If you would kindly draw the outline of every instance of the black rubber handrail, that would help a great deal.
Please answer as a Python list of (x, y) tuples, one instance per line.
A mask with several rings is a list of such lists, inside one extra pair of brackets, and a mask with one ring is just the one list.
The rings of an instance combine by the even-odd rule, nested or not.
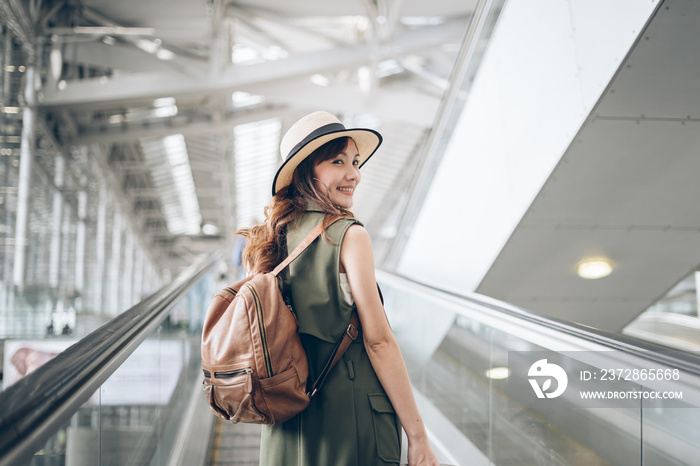
[(169, 284), (164, 286), (152, 295), (116, 317), (62, 352), (0, 394), (0, 465), (28, 464), (34, 453), (43, 447), (46, 443), (94, 393), (99, 387), (160, 324), (174, 304), (208, 271), (218, 262), (221, 255), (217, 252), (203, 259), (190, 267)]
[(691, 374), (700, 376), (700, 354), (677, 350), (641, 340), (621, 334), (615, 334), (573, 322), (564, 321), (551, 317), (541, 315), (520, 307), (510, 304), (476, 293), (458, 293), (431, 286), (393, 272), (382, 271), (380, 272), (394, 279), (406, 282), (414, 291), (430, 293), (436, 296), (466, 301), (480, 306), (578, 338), (643, 358), (673, 368), (677, 368)]

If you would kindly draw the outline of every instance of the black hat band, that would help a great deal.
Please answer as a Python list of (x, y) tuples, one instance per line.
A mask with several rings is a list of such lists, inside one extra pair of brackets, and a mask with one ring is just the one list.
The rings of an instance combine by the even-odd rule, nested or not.
[(301, 142), (294, 146), (288, 155), (285, 161), (298, 152), (303, 147), (312, 141), (326, 134), (343, 131), (347, 130), (342, 124), (338, 123), (332, 123), (323, 126), (315, 130), (305, 137)]

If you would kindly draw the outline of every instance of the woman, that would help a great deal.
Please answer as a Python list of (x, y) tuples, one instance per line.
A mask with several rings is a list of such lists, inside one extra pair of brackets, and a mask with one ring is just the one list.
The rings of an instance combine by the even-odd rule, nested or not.
[(325, 226), (322, 237), (309, 246), (283, 273), (286, 290), (298, 318), (299, 330), (309, 362), (311, 384), (348, 326), (352, 312), (356, 307), (360, 320), (361, 334), (333, 369), (307, 409), (295, 417), (279, 425), (262, 427), (261, 465), (371, 466), (400, 463), (401, 437), (399, 419), (408, 437), (408, 459), (410, 465), (437, 465), (437, 460), (429, 445), (425, 429), (414, 400), (404, 362), (385, 315), (375, 279), (373, 254), (368, 233), (352, 215), (353, 196), (361, 178), (359, 169), (381, 144), (382, 138), (377, 132), (367, 129), (345, 129), (338, 119), (326, 112), (314, 112), (295, 123), (282, 140), (281, 151), (286, 157), (273, 182), (273, 200), (266, 210), (265, 224), (240, 231), (249, 241), (243, 256), (249, 272), (271, 271), (320, 222)]

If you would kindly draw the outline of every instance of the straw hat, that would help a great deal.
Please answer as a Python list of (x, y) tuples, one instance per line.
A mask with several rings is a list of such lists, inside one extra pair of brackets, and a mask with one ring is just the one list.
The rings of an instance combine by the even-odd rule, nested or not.
[(359, 163), (360, 168), (372, 156), (382, 142), (382, 136), (377, 132), (371, 129), (359, 128), (346, 129), (342, 123), (333, 115), (324, 111), (317, 111), (302, 118), (291, 127), (281, 141), (280, 150), (284, 161), (275, 176), (272, 187), (273, 196), (281, 189), (291, 183), (293, 172), (300, 163), (315, 150), (324, 144), (334, 139), (345, 137), (351, 137), (356, 145), (360, 156)]

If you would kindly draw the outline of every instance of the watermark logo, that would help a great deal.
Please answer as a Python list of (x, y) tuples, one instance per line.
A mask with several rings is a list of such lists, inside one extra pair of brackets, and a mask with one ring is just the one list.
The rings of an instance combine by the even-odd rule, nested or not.
[[(547, 359), (540, 359), (531, 366), (528, 372), (529, 382), (538, 398), (555, 398), (559, 396), (565, 391), (568, 384), (568, 378), (566, 373), (559, 365), (547, 362)], [(550, 392), (552, 384), (552, 380), (556, 380), (556, 389)], [(543, 380), (541, 386), (539, 380)]]
[[(624, 408), (639, 409), (640, 401), (645, 408), (685, 408), (694, 405), (684, 397), (683, 388), (689, 386), (689, 374), (682, 369), (669, 364), (658, 363), (641, 356), (633, 358), (617, 350), (593, 351), (541, 351), (508, 351), (508, 362), (507, 393), (510, 408), (521, 410), (525, 407), (533, 407), (538, 413), (572, 407), (599, 408)], [(671, 361), (678, 356), (670, 352), (666, 360)]]

